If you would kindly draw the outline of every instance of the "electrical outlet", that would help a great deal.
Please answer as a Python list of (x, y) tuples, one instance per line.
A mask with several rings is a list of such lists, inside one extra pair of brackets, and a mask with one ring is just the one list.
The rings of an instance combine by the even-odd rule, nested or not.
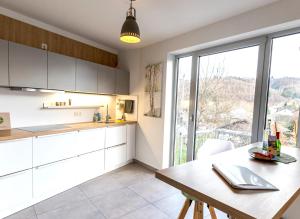
[(75, 111), (74, 114), (75, 117), (81, 117), (82, 115), (83, 114), (79, 111)]

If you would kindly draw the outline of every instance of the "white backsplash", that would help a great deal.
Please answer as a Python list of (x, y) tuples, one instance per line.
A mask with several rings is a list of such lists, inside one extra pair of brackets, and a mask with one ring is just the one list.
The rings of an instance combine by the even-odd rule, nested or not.
[(109, 112), (113, 120), (115, 117), (115, 111), (116, 97), (114, 96), (95, 95), (71, 93), (46, 93), (34, 92), (14, 91), (4, 88), (0, 88), (0, 112), (10, 112), (11, 124), (12, 128), (28, 126), (42, 125), (67, 123), (86, 122), (92, 121), (94, 112), (98, 109), (42, 109), (43, 103), (56, 102), (68, 102), (68, 99), (72, 99), (72, 106), (87, 106), (104, 105), (105, 107), (99, 109), (104, 117), (106, 114), (106, 104), (109, 104)]

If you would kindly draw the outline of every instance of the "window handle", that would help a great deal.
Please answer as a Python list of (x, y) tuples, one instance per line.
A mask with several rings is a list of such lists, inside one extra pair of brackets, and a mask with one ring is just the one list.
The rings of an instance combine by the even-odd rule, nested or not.
[(190, 121), (193, 122), (194, 122), (194, 115), (193, 113), (190, 117)]

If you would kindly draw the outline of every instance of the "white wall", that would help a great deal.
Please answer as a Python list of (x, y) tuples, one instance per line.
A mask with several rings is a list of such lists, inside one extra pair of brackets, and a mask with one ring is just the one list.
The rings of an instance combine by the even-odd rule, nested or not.
[[(85, 122), (91, 122), (93, 119), (93, 114), (98, 109), (41, 109), (41, 108), (45, 102), (57, 102), (55, 101), (64, 102), (71, 98), (72, 100), (72, 105), (77, 106), (105, 105), (109, 103), (109, 113), (114, 119), (115, 115), (115, 96), (109, 96), (69, 93), (48, 93), (30, 92), (12, 91), (1, 87), (0, 92), (0, 112), (9, 112), (10, 114), (12, 128), (30, 126), (56, 124), (68, 123)], [(101, 107), (100, 111), (104, 117), (106, 114), (106, 109)]]
[[(298, 26), (300, 27), (300, 0), (281, 0), (270, 5), (239, 15), (211, 25), (196, 30), (165, 41), (140, 49), (119, 52), (120, 66), (130, 71), (130, 90), (132, 95), (137, 95), (139, 99), (138, 115), (137, 144), (137, 159), (149, 165), (159, 169), (167, 166), (169, 155), (169, 141), (170, 129), (169, 122), (172, 109), (170, 105), (170, 96), (172, 87), (170, 85), (173, 79), (173, 74), (172, 70), (166, 68), (167, 64), (171, 66), (168, 60), (172, 59), (172, 53), (184, 52), (207, 47), (243, 39)], [(161, 118), (152, 118), (143, 116), (144, 108), (143, 88), (144, 86), (144, 69), (146, 65), (159, 62), (164, 61), (165, 67), (163, 89), (163, 112)], [(165, 98), (167, 92), (167, 98)]]

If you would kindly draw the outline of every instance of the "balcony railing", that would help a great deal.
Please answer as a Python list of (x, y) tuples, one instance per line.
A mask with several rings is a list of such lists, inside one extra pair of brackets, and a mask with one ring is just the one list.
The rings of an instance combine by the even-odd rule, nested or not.
[[(207, 139), (213, 139), (211, 138), (217, 139), (228, 140), (233, 142), (236, 148), (239, 147), (249, 144), (251, 141), (251, 133), (243, 131), (236, 131), (222, 128), (218, 128), (216, 129), (203, 130), (199, 130), (196, 132), (195, 141), (195, 154), (197, 154), (198, 149), (202, 146)], [(176, 143), (175, 164), (179, 164), (184, 163), (186, 162), (187, 142), (187, 134), (181, 132), (178, 136), (177, 134)]]

